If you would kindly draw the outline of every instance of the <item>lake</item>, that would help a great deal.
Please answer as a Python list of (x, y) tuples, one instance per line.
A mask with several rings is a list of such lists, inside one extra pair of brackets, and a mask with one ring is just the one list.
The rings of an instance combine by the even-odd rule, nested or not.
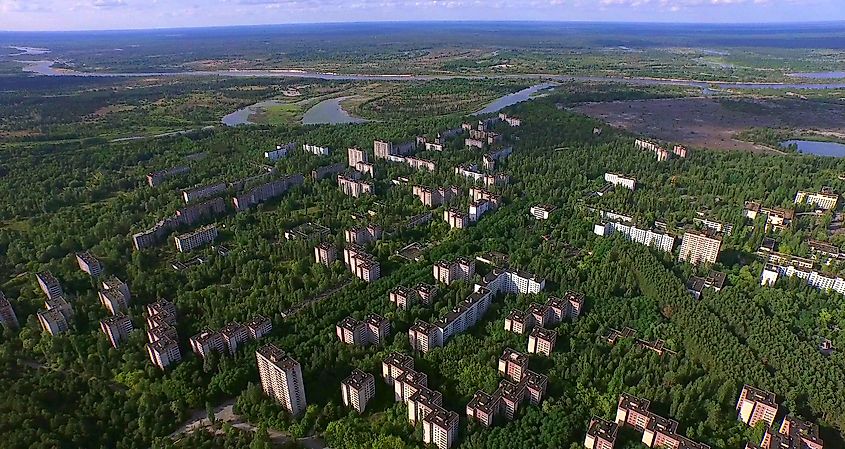
[(811, 154), (820, 156), (835, 157), (845, 157), (845, 144), (830, 142), (799, 140), (789, 140), (787, 141), (781, 142), (781, 146), (786, 147), (793, 144), (797, 146), (799, 152), (806, 154)]
[(542, 83), (498, 98), (476, 113), (478, 115), (495, 113), (506, 107), (531, 99), (532, 95), (540, 91), (558, 85), (555, 83)]
[(304, 115), (302, 121), (302, 125), (329, 124), (363, 123), (369, 121), (362, 118), (353, 116), (342, 107), (341, 102), (351, 97), (341, 97), (324, 100), (309, 109)]

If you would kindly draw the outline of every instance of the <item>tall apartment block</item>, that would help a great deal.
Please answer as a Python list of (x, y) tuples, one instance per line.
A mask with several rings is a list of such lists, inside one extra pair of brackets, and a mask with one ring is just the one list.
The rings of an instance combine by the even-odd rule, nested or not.
[(36, 278), (40, 287), (47, 297), (51, 299), (56, 297), (63, 296), (63, 291), (59, 282), (50, 271), (36, 272)]
[(423, 204), (429, 207), (435, 207), (450, 202), (455, 197), (459, 196), (459, 188), (456, 186), (430, 188), (428, 187), (415, 185), (412, 188), (413, 195), (418, 197)]
[(346, 379), (342, 381), (341, 386), (342, 399), (345, 406), (350, 407), (357, 411), (359, 414), (364, 412), (368, 403), (375, 395), (375, 383), (373, 375), (356, 369)]
[(93, 277), (99, 277), (102, 273), (102, 266), (99, 260), (87, 251), (76, 253), (76, 258), (79, 268), (84, 272)]
[(331, 152), (330, 148), (309, 144), (303, 144), (302, 148), (304, 152), (309, 153), (320, 156), (328, 156)]
[(359, 162), (369, 162), (367, 153), (363, 150), (359, 148), (354, 147), (352, 148), (348, 148), (347, 152), (348, 156), (348, 163), (349, 167), (355, 168)]
[(773, 428), (768, 428), (765, 432), (760, 445), (760, 449), (782, 449), (786, 448), (811, 449), (824, 449), (824, 441), (820, 438), (818, 425), (807, 421), (800, 420), (792, 416), (787, 415), (784, 419), (777, 433)]
[(618, 435), (618, 425), (614, 422), (608, 421), (597, 417), (593, 417), (589, 424), (584, 444), (586, 449), (613, 449)]
[(409, 341), (412, 348), (417, 351), (426, 352), (441, 345), (438, 336), (437, 328), (433, 325), (418, 319), (409, 329)]
[(234, 207), (237, 212), (242, 212), (247, 210), (253, 206), (280, 196), (292, 188), (301, 185), (304, 181), (304, 177), (300, 174), (293, 174), (255, 187), (232, 198), (232, 202)]
[(470, 218), (468, 214), (456, 208), (450, 208), (445, 210), (443, 214), (444, 219), (452, 229), (464, 229), (468, 227), (470, 222)]
[(74, 313), (73, 309), (70, 303), (66, 300), (64, 296), (58, 296), (51, 299), (49, 298), (45, 300), (45, 306), (46, 310), (51, 311), (56, 311), (60, 313), (64, 316), (66, 320), (70, 320)]
[(697, 265), (701, 263), (715, 263), (719, 255), (722, 243), (721, 238), (711, 237), (706, 234), (697, 232), (686, 232), (683, 237), (680, 249), (679, 261), (689, 261), (692, 265)]
[(286, 353), (274, 345), (267, 345), (258, 349), (256, 355), (260, 379), (264, 393), (274, 399), (293, 415), (299, 415), (305, 411), (307, 405), (300, 364)]
[(473, 419), (487, 427), (491, 427), (494, 423), (496, 415), (498, 415), (500, 409), (501, 395), (490, 395), (480, 390), (475, 393), (473, 397), (467, 405), (466, 410), (466, 414), (469, 419)]
[(619, 426), (626, 426), (633, 427), (639, 431), (643, 432), (650, 419), (650, 414), (649, 410), (650, 404), (650, 400), (639, 398), (625, 393), (621, 394), (618, 402), (615, 422)]
[(162, 314), (166, 314), (172, 316), (175, 321), (176, 311), (175, 307), (173, 303), (165, 299), (160, 299), (155, 302), (147, 305), (147, 314), (151, 316)]
[(528, 361), (528, 356), (507, 347), (504, 351), (498, 362), (498, 372), (505, 377), (515, 382), (519, 382), (522, 378), (523, 374), (527, 371)]
[(343, 232), (347, 243), (354, 243), (360, 245), (364, 245), (381, 239), (383, 235), (383, 230), (381, 226), (374, 224), (369, 224), (366, 226), (362, 226), (348, 229)]
[(336, 334), (338, 338), (342, 343), (354, 345), (380, 345), (389, 335), (391, 326), (389, 320), (377, 314), (369, 314), (363, 321), (359, 321), (351, 317), (347, 317), (336, 325)]
[(234, 355), (239, 347), (241, 345), (246, 342), (250, 335), (246, 327), (238, 322), (231, 322), (224, 326), (219, 333), (222, 339), (223, 345), (230, 355)]
[(14, 310), (11, 304), (1, 290), (0, 292), (0, 325), (7, 329), (18, 329), (20, 326)]
[(374, 185), (371, 183), (366, 181), (362, 181), (349, 176), (338, 175), (337, 179), (339, 188), (345, 195), (357, 198), (365, 194), (370, 194), (374, 193)]
[(339, 174), (346, 168), (346, 165), (341, 162), (329, 165), (320, 167), (313, 169), (311, 175), (315, 181), (319, 181), (327, 177)]
[(268, 334), (272, 331), (272, 323), (270, 319), (261, 315), (257, 315), (244, 325), (250, 338), (257, 340)]
[(555, 342), (556, 342), (557, 332), (553, 330), (549, 330), (541, 327), (535, 327), (529, 335), (527, 351), (528, 353), (541, 354), (549, 357), (554, 348)]
[(224, 345), (223, 338), (220, 332), (216, 332), (209, 329), (204, 329), (190, 338), (190, 344), (193, 351), (201, 358), (206, 358), (212, 352), (217, 352), (222, 354), (224, 351)]
[(314, 251), (315, 259), (316, 263), (325, 265), (330, 267), (337, 259), (337, 250), (334, 244), (326, 242), (323, 242), (314, 247)]
[(409, 370), (413, 370), (414, 366), (414, 360), (411, 356), (397, 352), (393, 352), (384, 359), (382, 363), (382, 376), (386, 384), (393, 386), (395, 381), (400, 375)]
[(105, 334), (114, 348), (118, 348), (121, 341), (125, 340), (134, 328), (130, 319), (122, 313), (120, 313), (102, 320), (100, 322), (101, 331)]
[(103, 280), (101, 285), (103, 290), (117, 290), (126, 298), (127, 302), (131, 300), (131, 294), (128, 285), (124, 282), (115, 276), (110, 276)]
[(184, 174), (190, 171), (190, 168), (185, 166), (178, 166), (158, 171), (147, 173), (147, 181), (150, 187), (156, 187), (162, 183), (168, 178), (174, 176)]
[(516, 117), (510, 116), (508, 114), (504, 113), (500, 113), (499, 115), (499, 119), (507, 124), (512, 127), (517, 127), (521, 126), (521, 119)]
[(66, 332), (69, 328), (65, 315), (55, 308), (51, 310), (41, 310), (37, 312), (37, 316), (43, 330), (53, 336)]
[(807, 204), (825, 210), (835, 210), (838, 204), (839, 195), (835, 193), (829, 188), (823, 188), (821, 192), (816, 193), (804, 191), (798, 191), (795, 197), (794, 204)]
[(455, 412), (446, 410), (439, 407), (428, 414), (422, 419), (423, 433), (423, 442), (426, 444), (434, 444), (440, 449), (450, 449), (457, 439), (459, 417)]
[(634, 191), (636, 187), (636, 178), (626, 176), (621, 174), (607, 172), (604, 176), (605, 181), (615, 186), (621, 186)]
[(432, 285), (419, 283), (413, 288), (400, 286), (390, 291), (388, 296), (391, 303), (395, 304), (397, 308), (405, 310), (418, 301), (426, 304), (430, 304), (432, 297), (437, 293), (437, 287)]
[(594, 234), (601, 236), (609, 236), (615, 233), (621, 233), (628, 239), (634, 242), (653, 247), (662, 251), (669, 252), (673, 250), (675, 243), (675, 237), (662, 232), (649, 229), (643, 229), (635, 226), (617, 222), (610, 221), (605, 223), (597, 224), (594, 227)]
[(181, 191), (184, 202), (188, 204), (196, 201), (202, 199), (219, 195), (224, 193), (229, 189), (225, 181), (213, 184), (195, 187), (190, 189), (186, 189)]
[(466, 281), (470, 281), (475, 275), (475, 260), (464, 258), (457, 258), (454, 262), (440, 261), (433, 266), (433, 275), (436, 280), (447, 285), (459, 280)]
[(380, 264), (373, 256), (365, 252), (363, 248), (359, 245), (353, 244), (348, 244), (343, 252), (344, 258), (344, 263), (355, 276), (366, 282), (372, 282), (379, 279), (380, 275)]
[(181, 361), (181, 353), (178, 344), (174, 339), (168, 338), (162, 338), (146, 345), (149, 356), (153, 364), (163, 370), (165, 370), (171, 365)]
[(778, 410), (775, 394), (749, 385), (745, 385), (742, 390), (736, 405), (739, 420), (752, 427), (761, 421), (772, 427)]
[(113, 289), (98, 290), (98, 296), (102, 305), (113, 315), (127, 311), (129, 306), (129, 300), (120, 289)]
[(174, 238), (177, 250), (181, 252), (189, 252), (196, 248), (212, 242), (217, 238), (218, 232), (216, 225), (212, 224), (200, 228), (192, 232), (179, 235)]

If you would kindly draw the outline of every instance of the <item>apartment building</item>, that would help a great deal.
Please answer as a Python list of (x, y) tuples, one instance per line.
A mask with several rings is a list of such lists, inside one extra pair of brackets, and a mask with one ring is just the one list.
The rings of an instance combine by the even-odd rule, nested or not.
[(391, 327), (389, 320), (377, 314), (368, 314), (363, 321), (359, 321), (351, 317), (347, 317), (337, 324), (336, 329), (337, 336), (342, 343), (362, 346), (371, 345), (381, 345), (389, 335)]
[(254, 317), (244, 325), (250, 338), (257, 340), (272, 332), (272, 323), (270, 319), (261, 315), (258, 315)]
[(530, 214), (537, 220), (549, 220), (550, 214), (556, 210), (556, 207), (551, 205), (545, 204), (538, 204), (530, 208)]
[(415, 323), (410, 328), (408, 332), (410, 345), (416, 351), (426, 353), (433, 348), (441, 346), (441, 343), (438, 339), (438, 331), (435, 326), (424, 321), (417, 319)]
[(557, 332), (553, 330), (549, 330), (542, 327), (536, 327), (530, 332), (528, 341), (527, 352), (533, 354), (541, 354), (549, 357), (554, 348), (555, 342), (556, 342)]
[(509, 146), (485, 153), (482, 157), (482, 166), (487, 172), (495, 170), (498, 162), (505, 160), (512, 154), (513, 148)]
[(381, 239), (383, 235), (383, 229), (381, 226), (374, 224), (368, 224), (370, 225), (357, 227), (345, 230), (344, 234), (346, 242), (360, 245), (364, 245)]
[(219, 195), (225, 193), (228, 189), (226, 182), (219, 182), (217, 183), (196, 187), (189, 189), (181, 190), (184, 202), (187, 204), (194, 202), (198, 200)]
[(474, 260), (466, 258), (457, 258), (454, 262), (440, 261), (433, 265), (433, 273), (434, 279), (447, 285), (459, 280), (465, 281), (469, 281), (475, 276), (476, 268)]
[(459, 417), (455, 412), (449, 411), (441, 408), (437, 408), (425, 416), (422, 421), (423, 431), (423, 442), (426, 444), (434, 444), (440, 449), (450, 449), (457, 439)]
[(589, 424), (584, 444), (586, 449), (613, 449), (618, 435), (618, 425), (614, 422), (609, 421), (597, 417), (593, 417)]
[[(733, 227), (731, 224), (718, 221), (706, 218), (694, 218), (693, 221), (698, 225), (704, 228), (705, 230), (714, 234), (719, 234), (730, 235), (732, 231)], [(699, 211), (698, 215), (703, 216), (704, 214)]]
[(656, 415), (652, 413), (643, 431), (642, 442), (650, 448), (671, 448), (679, 446), (681, 436), (677, 435), (677, 431), (679, 423), (671, 419)]
[(809, 286), (822, 290), (829, 290), (845, 295), (845, 279), (837, 276), (826, 274), (813, 270), (791, 266), (767, 264), (762, 272), (761, 279), (761, 285), (766, 286), (771, 286), (775, 284), (780, 276), (793, 277), (797, 277), (805, 280)]
[(5, 297), (4, 293), (0, 290), (0, 325), (7, 329), (18, 329), (20, 326), (14, 310), (9, 300)]
[(673, 154), (680, 158), (687, 158), (689, 151), (687, 148), (681, 145), (675, 145), (673, 148)]
[(222, 335), (218, 332), (207, 328), (202, 330), (197, 334), (193, 336), (189, 339), (191, 347), (195, 354), (201, 358), (205, 358), (213, 352), (224, 353), (224, 344)]
[(36, 279), (41, 289), (49, 299), (63, 296), (63, 290), (57, 278), (49, 271), (45, 271), (36, 273)]
[(817, 193), (805, 191), (797, 191), (794, 201), (795, 204), (806, 204), (824, 210), (835, 210), (838, 204), (839, 196), (838, 194), (833, 192), (830, 188), (823, 188), (823, 190)]
[(359, 414), (364, 412), (368, 403), (375, 395), (375, 388), (374, 375), (355, 369), (347, 378), (342, 381), (341, 386), (342, 399), (345, 406), (350, 407), (357, 411)]
[(468, 227), (470, 220), (470, 216), (459, 209), (454, 208), (450, 208), (445, 210), (443, 216), (445, 221), (449, 224), (450, 228), (455, 229), (464, 229)]
[(361, 246), (350, 242), (343, 251), (345, 264), (355, 276), (367, 282), (373, 282), (379, 279), (380, 275), (380, 264), (373, 256), (365, 252)]
[(47, 298), (45, 301), (45, 306), (46, 310), (50, 311), (54, 310), (59, 312), (64, 316), (66, 320), (70, 320), (74, 313), (73, 309), (70, 303), (66, 300), (64, 296), (59, 296), (52, 298)]
[(282, 177), (283, 178), (259, 185), (232, 198), (233, 205), (237, 212), (242, 212), (247, 210), (253, 206), (264, 202), (282, 195), (292, 188), (303, 184), (305, 178), (300, 174), (293, 174)]
[(221, 337), (223, 347), (227, 350), (230, 355), (234, 355), (240, 346), (247, 341), (250, 336), (248, 329), (243, 325), (235, 321), (227, 324), (220, 330), (219, 334)]
[(622, 393), (618, 401), (615, 423), (620, 427), (627, 426), (631, 427), (641, 432), (644, 431), (650, 419), (651, 415), (649, 411), (650, 404), (649, 400), (633, 396), (626, 393)]
[(722, 242), (721, 238), (698, 232), (686, 232), (683, 236), (678, 260), (680, 262), (687, 261), (693, 265), (697, 265), (703, 263), (715, 263), (719, 255)]
[(439, 290), (437, 286), (423, 283), (419, 283), (414, 286), (414, 290), (415, 290), (418, 297), (423, 304), (431, 304), (433, 299), (437, 294)]
[(798, 419), (788, 414), (784, 419), (777, 433), (773, 428), (767, 429), (760, 444), (760, 449), (781, 449), (785, 448), (808, 449), (824, 449), (824, 442), (820, 437), (818, 424)]
[(75, 254), (78, 265), (81, 270), (93, 277), (99, 277), (102, 273), (103, 268), (99, 260), (88, 251), (83, 251)]
[(545, 288), (545, 279), (537, 277), (531, 273), (516, 270), (495, 268), (485, 276), (481, 284), (475, 286), (476, 291), (482, 288), (486, 288), (494, 295), (501, 293), (507, 293), (536, 294)]
[(533, 328), (535, 324), (533, 315), (516, 309), (511, 311), (505, 319), (504, 329), (519, 335), (523, 335)]
[(398, 308), (406, 311), (410, 306), (416, 302), (417, 298), (417, 293), (414, 289), (402, 286), (398, 286), (389, 292), (389, 301)]
[(369, 162), (368, 156), (366, 152), (361, 149), (356, 147), (352, 147), (347, 149), (348, 161), (348, 166), (354, 168), (356, 167), (359, 162)]
[(498, 370), (499, 374), (514, 382), (519, 382), (527, 370), (528, 364), (528, 356), (518, 352), (510, 348), (506, 348), (503, 353), (498, 362)]
[(179, 175), (187, 173), (190, 171), (190, 168), (186, 166), (178, 166), (158, 171), (151, 172), (147, 174), (147, 182), (150, 187), (156, 187), (162, 183), (168, 178)]
[(147, 305), (147, 314), (150, 316), (162, 315), (166, 315), (171, 316), (175, 320), (176, 315), (176, 311), (175, 307), (173, 303), (165, 299), (160, 299), (155, 302)]
[(382, 376), (384, 380), (388, 385), (393, 386), (396, 380), (400, 375), (409, 370), (413, 371), (414, 365), (414, 359), (408, 355), (396, 352), (392, 352), (382, 361)]
[(486, 199), (481, 199), (471, 202), (469, 208), (468, 218), (471, 223), (476, 222), (487, 212), (495, 210), (496, 207), (494, 203)]
[(326, 265), (330, 267), (337, 259), (337, 249), (335, 245), (331, 243), (327, 242), (323, 242), (314, 247), (315, 263)]
[(499, 412), (501, 400), (501, 395), (490, 395), (480, 390), (475, 393), (473, 397), (467, 405), (466, 410), (466, 414), (469, 419), (474, 419), (486, 427), (490, 427), (495, 423), (495, 418)]
[(133, 234), (132, 239), (136, 250), (144, 249), (155, 245), (166, 238), (171, 232), (182, 226), (189, 226), (194, 224), (206, 217), (219, 215), (226, 211), (226, 202), (221, 198), (216, 198), (199, 204), (191, 205), (176, 211), (174, 215), (159, 221), (152, 227), (143, 231)]
[(152, 363), (156, 366), (163, 370), (165, 370), (171, 365), (181, 361), (181, 353), (178, 345), (175, 340), (169, 338), (165, 338), (150, 343), (146, 345), (147, 351)]
[(256, 351), (256, 356), (260, 380), (264, 393), (278, 402), (293, 415), (299, 415), (305, 411), (307, 404), (304, 385), (302, 377), (300, 364), (290, 356), (274, 345), (268, 345), (260, 348)]
[(215, 224), (210, 224), (191, 232), (175, 236), (174, 239), (175, 245), (178, 251), (183, 253), (192, 251), (194, 249), (214, 241), (218, 235), (218, 231)]
[(613, 173), (607, 172), (604, 176), (605, 181), (609, 183), (614, 186), (619, 186), (624, 187), (632, 191), (635, 191), (637, 181), (636, 178), (630, 177), (617, 173)]
[(160, 340), (169, 339), (176, 341), (178, 337), (177, 331), (173, 324), (166, 323), (156, 318), (154, 322), (154, 326), (150, 326), (147, 331), (148, 342), (153, 343)]
[(507, 124), (512, 127), (517, 127), (521, 126), (521, 119), (516, 117), (510, 116), (505, 113), (500, 113), (499, 115), (499, 119)]
[(347, 167), (347, 165), (341, 162), (329, 165), (320, 167), (313, 170), (311, 174), (313, 179), (316, 181), (319, 181), (327, 177), (331, 176), (336, 175), (344, 171)]
[(331, 152), (330, 148), (326, 147), (322, 147), (317, 145), (307, 144), (307, 143), (302, 146), (304, 152), (313, 154), (319, 156), (329, 156)]
[(126, 298), (127, 302), (131, 299), (131, 294), (128, 285), (124, 282), (115, 276), (110, 276), (103, 280), (101, 286), (103, 290), (117, 290)]
[(635, 226), (617, 222), (610, 221), (600, 224), (594, 225), (594, 234), (601, 236), (610, 236), (615, 233), (619, 233), (623, 235), (628, 239), (634, 242), (653, 247), (664, 252), (671, 252), (675, 244), (675, 238), (668, 234), (658, 231), (647, 229), (642, 229)]
[(706, 277), (692, 276), (686, 284), (687, 289), (695, 299), (700, 299), (705, 289), (711, 289), (717, 292), (723, 288), (726, 281), (726, 274), (712, 269)]
[(50, 310), (39, 310), (37, 313), (37, 317), (43, 330), (53, 336), (58, 335), (70, 329), (65, 315), (59, 309), (52, 309)]
[(778, 411), (778, 407), (775, 394), (749, 385), (745, 385), (742, 390), (736, 405), (739, 420), (751, 427), (762, 421), (768, 426), (772, 426)]
[(343, 194), (354, 198), (358, 198), (365, 194), (370, 194), (374, 193), (374, 185), (369, 182), (358, 180), (353, 177), (342, 175), (338, 175), (337, 179), (339, 188)]
[(271, 162), (274, 162), (280, 159), (287, 157), (288, 154), (296, 149), (297, 144), (294, 142), (283, 145), (276, 145), (275, 150), (268, 151), (264, 152), (264, 158)]
[(374, 164), (367, 162), (358, 162), (354, 168), (363, 175), (366, 174), (373, 178), (375, 177), (375, 168)]
[(110, 289), (98, 290), (98, 296), (103, 307), (113, 315), (115, 315), (121, 312), (127, 312), (129, 305), (129, 300), (122, 290), (117, 288)]
[(766, 219), (766, 229), (770, 228), (776, 231), (782, 230), (789, 226), (794, 218), (794, 210), (790, 209), (765, 207), (758, 203), (754, 202), (746, 202), (744, 208), (744, 216), (749, 219), (756, 220), (758, 216), (764, 216)]
[(107, 337), (112, 347), (117, 348), (121, 341), (125, 340), (134, 329), (131, 321), (127, 316), (122, 313), (119, 313), (100, 321), (100, 326), (101, 330)]
[(423, 204), (429, 207), (435, 207), (452, 201), (453, 198), (459, 196), (460, 192), (459, 188), (456, 186), (430, 188), (428, 187), (415, 185), (412, 188), (413, 195), (418, 197)]

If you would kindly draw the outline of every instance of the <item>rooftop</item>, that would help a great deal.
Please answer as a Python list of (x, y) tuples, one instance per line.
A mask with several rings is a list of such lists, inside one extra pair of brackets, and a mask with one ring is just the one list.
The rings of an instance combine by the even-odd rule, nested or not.
[(640, 413), (644, 413), (648, 412), (650, 404), (649, 400), (636, 397), (632, 395), (625, 393), (621, 393), (619, 400), (618, 407), (629, 410), (636, 411)]
[(618, 425), (614, 422), (597, 417), (593, 417), (590, 422), (587, 432), (589, 436), (599, 437), (608, 441), (615, 441), (618, 433)]
[(267, 345), (258, 349), (256, 353), (265, 358), (278, 367), (282, 369), (290, 369), (299, 366), (299, 363), (283, 351), (274, 345)]
[(455, 412), (444, 409), (440, 407), (435, 407), (429, 414), (425, 416), (424, 421), (429, 422), (441, 428), (448, 429), (457, 424), (458, 416)]
[(356, 368), (343, 382), (343, 384), (353, 388), (359, 390), (363, 388), (370, 382), (374, 381), (374, 377), (371, 373), (366, 373)]
[(531, 331), (530, 336), (536, 338), (547, 341), (555, 340), (557, 336), (557, 332), (553, 330), (546, 329), (542, 327), (537, 326)]
[(776, 400), (776, 396), (774, 393), (751, 386), (746, 384), (743, 388), (746, 392), (746, 398), (749, 400), (764, 404), (775, 406), (777, 405)]
[(506, 348), (503, 352), (502, 357), (501, 355), (500, 360), (508, 360), (508, 361), (520, 364), (528, 364), (528, 356), (525, 354), (516, 351), (510, 348)]

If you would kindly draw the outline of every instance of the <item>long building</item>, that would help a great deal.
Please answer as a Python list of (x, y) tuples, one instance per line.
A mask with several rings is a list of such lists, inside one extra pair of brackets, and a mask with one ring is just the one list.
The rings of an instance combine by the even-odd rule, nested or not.
[(162, 183), (168, 178), (179, 175), (187, 173), (190, 171), (190, 168), (186, 166), (178, 166), (158, 171), (151, 172), (147, 174), (147, 181), (150, 187), (156, 187)]
[(637, 182), (636, 178), (626, 176), (621, 174), (607, 172), (604, 176), (605, 181), (614, 186), (619, 186), (624, 187), (632, 191), (636, 189)]
[(304, 383), (302, 377), (300, 364), (290, 356), (274, 345), (267, 345), (257, 349), (256, 356), (260, 380), (264, 393), (269, 397), (273, 398), (294, 416), (302, 414), (307, 406)]
[(418, 197), (423, 204), (429, 207), (435, 207), (450, 202), (460, 194), (457, 186), (431, 188), (423, 186), (415, 185), (412, 188), (413, 195)]
[(615, 424), (619, 427), (629, 426), (642, 433), (642, 443), (651, 448), (700, 449), (710, 449), (708, 445), (690, 440), (677, 432), (679, 425), (677, 421), (663, 417), (649, 411), (650, 401), (623, 393), (619, 399)]
[(710, 236), (704, 233), (694, 232), (686, 232), (683, 236), (678, 260), (682, 262), (687, 261), (694, 265), (705, 263), (714, 264), (718, 258), (720, 251), (722, 242), (720, 238)]
[(218, 215), (226, 212), (226, 202), (221, 198), (216, 198), (199, 204), (193, 205), (177, 210), (175, 214), (160, 221), (150, 228), (140, 232), (133, 234), (132, 239), (136, 250), (140, 250), (151, 247), (164, 240), (172, 232), (181, 226), (190, 226), (195, 224), (204, 218)]
[(316, 145), (308, 144), (303, 144), (302, 148), (304, 152), (309, 153), (320, 156), (329, 156), (331, 151), (330, 148)]
[(213, 197), (225, 193), (228, 189), (226, 182), (219, 182), (217, 183), (194, 187), (190, 189), (186, 189), (181, 191), (185, 203), (188, 204), (204, 198)]
[(256, 205), (280, 196), (292, 188), (303, 184), (305, 178), (300, 174), (293, 174), (255, 187), (248, 191), (236, 196), (232, 199), (235, 210), (239, 212), (244, 211)]
[(313, 170), (311, 174), (313, 179), (316, 181), (319, 181), (327, 177), (331, 176), (336, 175), (344, 171), (347, 167), (347, 165), (341, 162), (329, 165), (320, 167)]
[(53, 336), (60, 334), (69, 330), (69, 325), (64, 314), (58, 309), (52, 309), (50, 310), (41, 310), (37, 312), (37, 317), (43, 330)]
[(620, 233), (630, 240), (648, 246), (650, 246), (665, 252), (671, 252), (675, 244), (675, 237), (661, 232), (647, 229), (642, 229), (635, 226), (611, 221), (604, 223), (595, 225), (594, 230), (595, 234), (601, 236), (609, 236), (615, 233)]
[(200, 228), (194, 231), (176, 236), (174, 239), (175, 245), (178, 251), (183, 252), (189, 252), (196, 248), (212, 242), (218, 237), (218, 231), (216, 225), (212, 224)]
[(842, 277), (825, 274), (821, 272), (810, 269), (798, 267), (791, 265), (781, 265), (767, 264), (762, 272), (761, 279), (761, 285), (774, 285), (780, 276), (793, 277), (797, 277), (805, 280), (807, 284), (817, 289), (834, 291), (845, 296), (845, 281)]
[(374, 185), (370, 182), (356, 179), (350, 176), (338, 175), (337, 180), (339, 188), (345, 195), (357, 198), (365, 194), (370, 194), (374, 193)]
[(343, 249), (344, 263), (355, 276), (367, 282), (372, 282), (380, 279), (380, 265), (377, 259), (368, 253), (359, 245), (350, 243)]
[(749, 426), (753, 427), (759, 422), (763, 422), (768, 426), (772, 426), (776, 417), (779, 408), (777, 403), (775, 394), (749, 385), (745, 385), (742, 390), (736, 405), (736, 410), (738, 415), (738, 419)]
[(351, 317), (347, 317), (340, 321), (336, 326), (336, 334), (339, 340), (344, 344), (364, 346), (369, 345), (378, 345), (384, 342), (389, 335), (391, 327), (389, 320), (377, 314), (369, 314), (362, 322)]
[(835, 210), (838, 204), (839, 195), (835, 193), (829, 188), (824, 188), (818, 193), (803, 191), (797, 191), (794, 201), (795, 204), (805, 204), (819, 208), (823, 210)]
[(356, 369), (341, 383), (341, 387), (342, 399), (345, 406), (350, 407), (357, 411), (359, 414), (364, 412), (369, 401), (375, 397), (375, 383), (373, 375)]

